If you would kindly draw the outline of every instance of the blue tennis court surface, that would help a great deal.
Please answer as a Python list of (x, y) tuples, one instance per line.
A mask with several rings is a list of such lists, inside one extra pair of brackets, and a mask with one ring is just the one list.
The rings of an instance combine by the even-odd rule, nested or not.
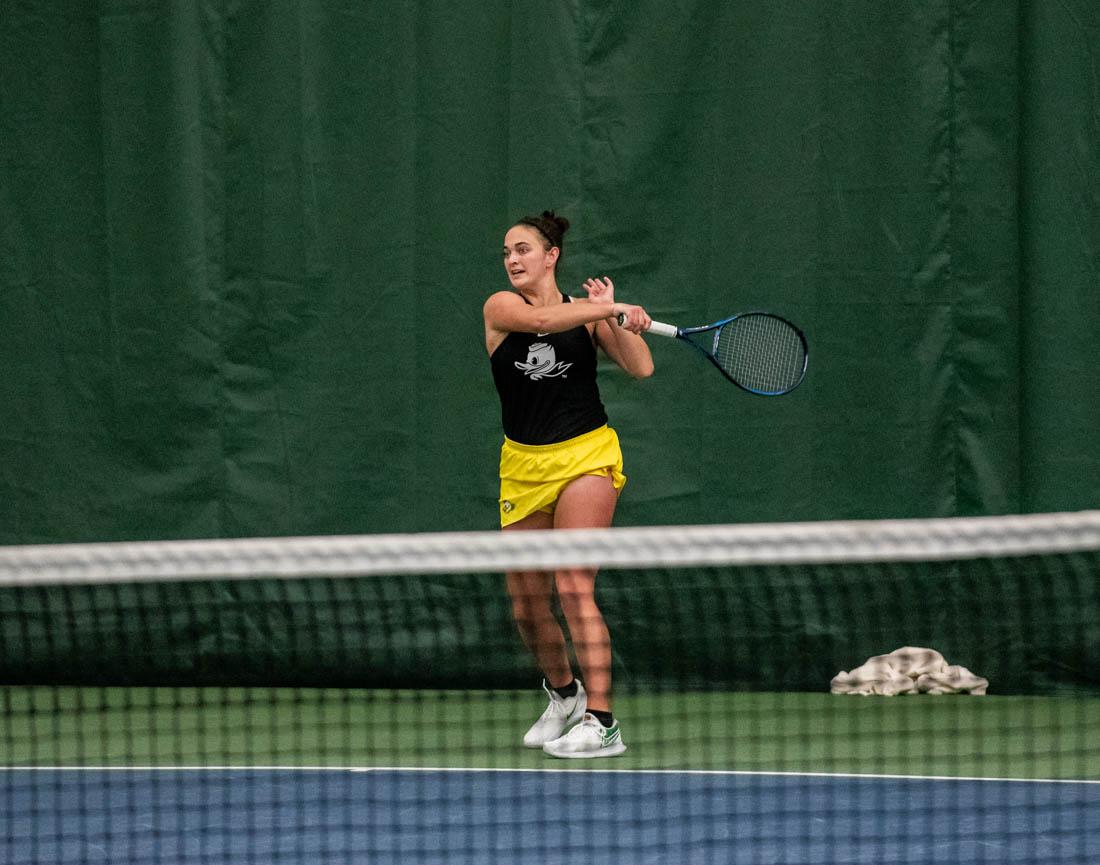
[(376, 865), (467, 865), (504, 862), (520, 865), (573, 865), (581, 861), (638, 865), (645, 863), (807, 863), (935, 863), (1094, 863), (1100, 860), (1100, 784), (872, 777), (591, 771), (331, 770), (273, 769), (8, 769), (0, 772), (0, 813), (11, 816), (0, 833), (0, 863), (157, 863), (322, 863), (367, 862)]

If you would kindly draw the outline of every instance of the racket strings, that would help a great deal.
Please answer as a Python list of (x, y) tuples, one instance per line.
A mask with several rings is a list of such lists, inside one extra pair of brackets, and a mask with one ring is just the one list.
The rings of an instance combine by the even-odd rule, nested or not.
[(768, 394), (782, 393), (793, 388), (801, 381), (806, 366), (806, 349), (802, 338), (796, 329), (784, 320), (769, 314), (753, 313), (738, 317), (720, 329), (715, 340), (714, 355), (721, 368), (741, 386), (753, 391)]

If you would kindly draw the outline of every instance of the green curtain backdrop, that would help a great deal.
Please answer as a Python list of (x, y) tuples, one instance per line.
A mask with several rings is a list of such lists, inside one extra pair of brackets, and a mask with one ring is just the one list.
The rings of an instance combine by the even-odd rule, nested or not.
[(652, 339), (658, 374), (641, 384), (605, 365), (602, 392), (626, 450), (628, 482), (618, 521), (635, 524), (928, 516), (1083, 509), (1100, 503), (1100, 380), (1091, 358), (1100, 316), (1100, 7), (1092, 0), (680, 0), (582, 0), (526, 4), (489, 0), (213, 0), (207, 3), (5, 0), (0, 18), (0, 543), (494, 528), (499, 415), (482, 343), (481, 303), (505, 282), (498, 258), (502, 233), (517, 216), (551, 206), (571, 218), (560, 282), (575, 293), (587, 275), (611, 275), (621, 298), (645, 304), (656, 318), (690, 325), (749, 308), (775, 309), (804, 325), (812, 345), (810, 377), (794, 395), (769, 401), (739, 393), (684, 347)]

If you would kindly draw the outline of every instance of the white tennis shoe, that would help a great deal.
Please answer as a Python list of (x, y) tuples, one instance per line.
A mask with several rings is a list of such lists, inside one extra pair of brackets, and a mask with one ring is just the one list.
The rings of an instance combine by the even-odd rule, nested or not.
[(545, 744), (542, 749), (549, 755), (560, 758), (589, 758), (618, 756), (625, 751), (626, 747), (622, 740), (620, 726), (616, 720), (610, 728), (606, 728), (591, 714), (585, 713), (581, 721), (564, 735)]
[(585, 688), (577, 681), (577, 692), (573, 697), (563, 698), (547, 685), (544, 679), (543, 686), (549, 697), (549, 704), (540, 717), (524, 736), (523, 743), (526, 748), (541, 748), (549, 741), (559, 738), (568, 727), (578, 721), (585, 713), (587, 705)]

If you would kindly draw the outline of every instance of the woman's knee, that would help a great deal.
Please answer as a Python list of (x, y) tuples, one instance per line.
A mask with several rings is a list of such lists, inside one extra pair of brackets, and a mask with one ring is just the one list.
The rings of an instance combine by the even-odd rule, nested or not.
[(507, 576), (508, 592), (511, 600), (514, 617), (519, 621), (535, 621), (550, 615), (552, 584), (550, 575), (537, 572), (511, 573)]
[(596, 609), (594, 593), (595, 572), (587, 569), (569, 569), (556, 572), (556, 587), (562, 609), (568, 619), (577, 614), (590, 615), (592, 610)]

